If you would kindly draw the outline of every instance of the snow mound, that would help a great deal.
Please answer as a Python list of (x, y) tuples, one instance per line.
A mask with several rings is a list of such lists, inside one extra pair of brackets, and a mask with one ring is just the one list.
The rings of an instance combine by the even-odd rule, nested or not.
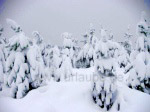
[[(81, 81), (55, 82), (51, 81), (47, 86), (41, 87), (35, 90), (30, 91), (27, 96), (22, 99), (14, 99), (7, 97), (1, 97), (0, 99), (0, 103), (1, 107), (0, 108), (0, 112), (102, 112), (102, 111), (93, 101), (92, 96), (91, 98), (92, 90), (92, 81), (85, 81), (79, 82)], [(121, 107), (122, 105), (120, 112), (149, 112), (150, 108), (149, 106), (150, 102), (150, 96), (144, 93), (140, 92), (136, 90), (133, 90), (124, 85), (120, 86), (120, 90), (123, 94), (124, 102), (121, 102)], [(83, 74), (81, 75), (86, 76), (91, 75), (94, 69), (92, 68), (88, 68), (90, 69), (73, 69), (73, 73), (76, 74)], [(110, 111), (111, 112), (115, 112), (112, 107)], [(75, 75), (72, 77), (75, 78)]]

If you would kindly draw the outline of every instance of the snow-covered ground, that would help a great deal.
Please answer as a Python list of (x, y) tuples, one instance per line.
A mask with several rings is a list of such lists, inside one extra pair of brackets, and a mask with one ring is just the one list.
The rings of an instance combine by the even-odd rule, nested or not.
[[(24, 98), (20, 99), (14, 99), (9, 97), (3, 96), (5, 94), (0, 93), (0, 112), (104, 112), (93, 102), (92, 95), (92, 80), (89, 79), (93, 76), (92, 73), (94, 69), (92, 68), (88, 68), (90, 69), (73, 69), (73, 73), (74, 75), (70, 80), (58, 82), (50, 81), (47, 86), (44, 86), (34, 90), (30, 91)], [(149, 112), (150, 110), (150, 105), (149, 107), (150, 101), (150, 95), (140, 92), (136, 90), (133, 90), (124, 85), (121, 85), (121, 91), (123, 94), (124, 102), (121, 102), (121, 112)], [(112, 107), (111, 112), (115, 112)]]

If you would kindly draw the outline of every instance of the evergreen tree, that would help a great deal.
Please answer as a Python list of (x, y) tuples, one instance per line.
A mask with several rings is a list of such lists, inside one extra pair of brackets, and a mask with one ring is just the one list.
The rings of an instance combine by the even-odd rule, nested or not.
[(86, 58), (88, 58), (87, 55), (89, 48), (89, 34), (86, 32), (83, 36), (84, 40), (80, 42), (83, 42), (84, 44), (83, 48), (81, 48), (77, 56), (76, 61), (76, 67), (78, 68), (82, 68), (86, 67), (84, 68), (90, 67), (89, 61), (90, 60)]
[(76, 45), (77, 39), (76, 41), (73, 37), (72, 39), (72, 34), (71, 34), (67, 32), (66, 32), (62, 34), (63, 39), (64, 39), (63, 43), (63, 47), (64, 51), (66, 49), (68, 49), (69, 53), (70, 54), (68, 54), (71, 60), (72, 67), (76, 66), (75, 65), (74, 63), (76, 59), (75, 58), (75, 52), (76, 48), (75, 43)]
[[(97, 80), (94, 82), (93, 91), (93, 98), (96, 104), (97, 104), (103, 109), (108, 111), (114, 104), (114, 103), (118, 97), (117, 94), (120, 94), (117, 92), (116, 83), (116, 65), (117, 67), (116, 61), (114, 57), (115, 57), (115, 50), (117, 50), (117, 43), (110, 41), (106, 38), (108, 38), (104, 29), (101, 29), (101, 40), (97, 43), (95, 51), (96, 54), (95, 59), (95, 72), (99, 80)], [(116, 110), (120, 110), (120, 103), (118, 102), (117, 108), (119, 108)]]
[(150, 26), (148, 26), (148, 30), (147, 37), (147, 43), (148, 51), (150, 54)]
[(130, 74), (129, 81), (129, 87), (134, 88), (141, 91), (148, 93), (150, 93), (149, 89), (150, 87), (150, 74), (149, 70), (150, 60), (150, 55), (148, 48), (149, 44), (148, 43), (148, 28), (147, 21), (145, 15), (145, 14), (143, 11), (142, 13), (140, 22), (137, 25), (137, 35), (138, 37), (136, 43), (136, 52), (135, 59), (133, 61), (133, 69)]
[(54, 46), (51, 50), (50, 59), (50, 66), (51, 76), (55, 78), (54, 79), (57, 81), (60, 81), (60, 73), (59, 73), (62, 61), (62, 57), (60, 57), (61, 53), (60, 55), (60, 48), (59, 50), (58, 46)]
[(132, 41), (131, 43), (132, 34), (130, 32), (130, 27), (129, 25), (127, 31), (124, 36), (125, 37), (124, 46), (125, 49), (130, 56), (132, 49)]
[(1, 35), (3, 34), (3, 30), (4, 30), (2, 26), (0, 24), (0, 92), (2, 89), (2, 85), (4, 81), (5, 67), (5, 47), (6, 43), (5, 42), (5, 38)]
[(98, 40), (96, 36), (95, 35), (95, 27), (94, 29), (93, 24), (90, 24), (89, 34), (86, 33), (86, 34), (82, 36), (85, 38), (84, 42), (85, 44), (81, 50), (80, 51), (77, 58), (77, 62), (76, 64), (80, 67), (88, 68), (89, 67), (94, 66), (94, 51), (96, 44)]
[(69, 49), (65, 48), (64, 50), (63, 48), (62, 61), (59, 71), (60, 76), (60, 80), (64, 80), (68, 78), (72, 75), (72, 68), (71, 59), (69, 55)]
[(66, 32), (62, 34), (63, 39), (64, 39), (63, 43), (63, 47), (61, 53), (62, 53), (61, 56), (62, 59), (60, 64), (59, 65), (59, 69), (57, 71), (57, 77), (59, 77), (59, 80), (64, 80), (70, 76), (72, 75), (73, 60), (74, 52), (74, 48), (73, 50), (74, 44), (72, 39), (72, 35), (70, 33)]
[(9, 49), (9, 53), (8, 57), (6, 61), (6, 73), (5, 84), (9, 87), (11, 88), (10, 93), (12, 97), (17, 98), (21, 98), (26, 95), (29, 90), (30, 76), (29, 66), (27, 57), (27, 53), (29, 46), (29, 42), (28, 37), (25, 36), (24, 31), (23, 33), (19, 25), (14, 21), (10, 19), (7, 19), (7, 22), (11, 27), (14, 30), (15, 34), (12, 38), (9, 39), (9, 44), (8, 42), (7, 48)]
[(43, 55), (42, 54), (43, 58), (43, 59), (45, 67), (50, 68), (51, 63), (52, 51), (51, 53), (52, 49), (52, 47), (54, 47), (49, 44), (47, 44), (44, 49), (42, 53)]
[(110, 31), (109, 34), (108, 40), (109, 40), (113, 41), (114, 39), (114, 37), (112, 31)]
[(87, 31), (83, 36), (84, 40), (83, 38), (83, 41), (80, 42), (83, 42), (84, 45), (89, 42), (88, 41), (89, 36)]
[(97, 38), (95, 35), (95, 29), (92, 23), (90, 24), (89, 35), (89, 44), (91, 44), (94, 49), (96, 44), (96, 43), (98, 39)]
[(46, 44), (44, 44), (42, 35), (37, 31), (33, 31), (33, 33), (32, 33), (34, 37), (34, 40), (39, 47), (43, 58), (44, 55), (45, 45)]
[(29, 49), (27, 53), (27, 59), (29, 64), (31, 79), (31, 87), (34, 88), (40, 87), (41, 85), (45, 84), (46, 79), (44, 78), (46, 78), (44, 64), (40, 48), (39, 44), (39, 40), (35, 39), (33, 41), (33, 45), (29, 47)]
[(73, 69), (74, 68), (76, 68), (76, 64), (78, 53), (80, 49), (80, 47), (78, 45), (78, 40), (76, 38), (72, 38), (73, 46), (71, 50), (71, 54), (70, 52), (71, 56), (71, 60)]

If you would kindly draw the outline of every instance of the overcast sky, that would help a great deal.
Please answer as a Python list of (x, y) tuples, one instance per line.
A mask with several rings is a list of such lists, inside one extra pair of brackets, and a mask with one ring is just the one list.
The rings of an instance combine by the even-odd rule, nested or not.
[(123, 35), (126, 31), (129, 24), (131, 25), (131, 31), (133, 34), (135, 39), (135, 33), (136, 25), (140, 18), (140, 13), (144, 10), (150, 18), (150, 0), (0, 0), (0, 22), (5, 28), (9, 33), (5, 33), (5, 36), (10, 37), (13, 35), (12, 31), (10, 30), (6, 24), (5, 18), (10, 18), (14, 20), (19, 24), (23, 27), (22, 28), (26, 34), (28, 36), (32, 38), (32, 31), (37, 30), (42, 34), (45, 41), (45, 42), (53, 44), (59, 44), (59, 46), (62, 42), (61, 33), (66, 32), (66, 31), (72, 33), (75, 38), (83, 39), (81, 35), (87, 31), (90, 23), (93, 23), (96, 29), (96, 35), (99, 36), (100, 23), (101, 24), (102, 24), (105, 29), (112, 30), (113, 33), (116, 40), (119, 41), (123, 39)]

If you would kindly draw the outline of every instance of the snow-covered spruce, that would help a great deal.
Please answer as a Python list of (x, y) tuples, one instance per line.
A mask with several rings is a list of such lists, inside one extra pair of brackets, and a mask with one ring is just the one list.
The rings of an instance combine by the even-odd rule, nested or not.
[(72, 66), (71, 59), (69, 55), (69, 51), (66, 47), (63, 51), (62, 57), (62, 61), (59, 70), (58, 68), (58, 72), (60, 75), (60, 80), (65, 80), (65, 79), (70, 77), (72, 74)]
[(53, 77), (55, 81), (65, 80), (67, 78), (72, 74), (72, 68), (75, 64), (74, 63), (76, 59), (76, 53), (75, 55), (76, 50), (76, 46), (77, 40), (73, 39), (71, 34), (67, 32), (66, 32), (62, 34), (62, 38), (64, 39), (63, 43), (63, 47), (59, 47), (55, 45), (56, 46), (51, 46), (50, 48), (46, 48), (45, 51), (45, 53), (44, 58), (47, 69), (47, 72), (49, 72), (50, 77)]
[(51, 59), (52, 55), (51, 50), (52, 46), (49, 44), (47, 44), (47, 46), (46, 44), (42, 53), (44, 63), (45, 67), (48, 67), (49, 68), (51, 63)]
[[(97, 76), (99, 80), (97, 80), (94, 82), (93, 91), (93, 98), (96, 104), (97, 104), (102, 108), (107, 111), (110, 110), (117, 98), (118, 93), (116, 87), (116, 73), (115, 75), (116, 67), (116, 61), (114, 57), (115, 55), (115, 50), (117, 50), (117, 43), (107, 40), (107, 38), (106, 33), (104, 29), (101, 29), (101, 33), (102, 39), (97, 43), (95, 51), (96, 55), (95, 56), (95, 73)], [(117, 105), (117, 109), (115, 110), (120, 110), (120, 104), (118, 101)]]
[(94, 58), (90, 58), (89, 60), (88, 52), (89, 48), (88, 39), (89, 41), (89, 36), (87, 32), (85, 32), (87, 33), (83, 35), (84, 39), (82, 42), (84, 43), (84, 45), (82, 49), (81, 48), (77, 56), (76, 65), (77, 68), (86, 68), (90, 67), (90, 60)]
[[(26, 54), (29, 46), (29, 42), (28, 37), (26, 37), (22, 30), (18, 30), (20, 29), (20, 26), (16, 25), (15, 27), (15, 23), (13, 20), (8, 19), (8, 23), (10, 23), (11, 27), (15, 32), (16, 33), (13, 37), (9, 39), (9, 42), (7, 48), (9, 49), (9, 53), (10, 52), (6, 62), (6, 71), (5, 84), (9, 87), (11, 88), (10, 93), (12, 97), (17, 98), (21, 98), (26, 95), (29, 90), (30, 75), (29, 72), (29, 66)], [(14, 23), (14, 24), (11, 24), (11, 22)]]
[(130, 54), (132, 54), (133, 49), (132, 48), (132, 44), (131, 39), (132, 35), (130, 34), (130, 30), (128, 25), (128, 29), (124, 36), (125, 37), (125, 41), (124, 42), (120, 42), (119, 41), (120, 47), (118, 51), (118, 55), (116, 57), (118, 63), (120, 68), (124, 71), (125, 74), (127, 74), (130, 70), (132, 67), (132, 60)]
[(0, 36), (1, 38), (4, 30), (4, 29), (0, 23)]
[(76, 64), (78, 68), (79, 67), (87, 68), (93, 66), (94, 66), (94, 51), (96, 44), (98, 41), (97, 37), (95, 35), (95, 28), (94, 28), (92, 23), (90, 24), (89, 35), (87, 32), (84, 36), (83, 34), (84, 40), (84, 45), (82, 49), (80, 51), (78, 55)]
[(28, 51), (27, 52), (27, 58), (30, 70), (31, 82), (31, 86), (32, 88), (36, 88), (40, 86), (45, 84), (46, 77), (45, 72), (44, 64), (40, 48), (38, 42), (38, 40), (34, 39), (33, 41), (33, 45), (29, 47)]
[(109, 40), (113, 41), (114, 39), (114, 37), (112, 31), (109, 31), (108, 40)]
[(51, 47), (49, 58), (50, 57), (49, 65), (50, 71), (50, 76), (54, 77), (54, 80), (59, 81), (60, 81), (60, 72), (61, 74), (60, 68), (62, 61), (62, 57), (59, 56), (61, 56), (60, 52), (60, 48), (59, 50), (58, 46), (55, 45), (52, 49)]
[(15, 30), (13, 31), (17, 33), (22, 32), (22, 30), (20, 26), (21, 25), (19, 25), (13, 20), (8, 18), (6, 19), (7, 23), (8, 24), (9, 24), (12, 30)]
[(39, 32), (37, 31), (33, 31), (33, 33), (32, 33), (34, 37), (34, 41), (35, 41), (37, 45), (41, 45), (43, 42), (43, 38)]
[[(47, 78), (46, 80), (49, 80), (51, 77), (51, 73), (52, 73), (50, 69), (50, 68), (52, 64), (51, 61), (52, 63), (52, 59), (51, 59), (53, 54), (52, 51), (53, 46), (49, 44), (46, 44), (44, 43), (42, 35), (37, 31), (33, 31), (32, 33), (34, 37), (33, 41), (36, 43), (34, 44), (38, 46), (38, 51), (40, 54), (39, 53), (40, 59), (40, 60), (43, 66), (41, 66), (42, 70), (43, 68), (45, 72), (41, 73), (46, 75), (43, 76)], [(42, 56), (42, 60), (41, 58)]]
[(4, 55), (5, 61), (6, 59), (8, 54), (6, 46), (8, 43), (8, 39), (7, 38), (3, 36), (4, 29), (0, 24), (0, 47), (2, 50)]
[(60, 80), (65, 80), (65, 79), (70, 77), (72, 74), (72, 69), (73, 65), (72, 61), (73, 55), (74, 54), (73, 47), (72, 48), (73, 43), (71, 38), (71, 34), (70, 34), (66, 32), (62, 34), (62, 36), (64, 39), (63, 47), (62, 52), (62, 61), (58, 72), (60, 75)]
[(43, 77), (44, 79), (43, 73), (44, 69), (42, 68), (44, 67), (43, 60), (42, 60), (40, 48), (35, 44), (37, 44), (37, 40), (33, 41), (33, 45), (31, 47), (31, 39), (25, 36), (24, 32), (23, 32), (18, 24), (14, 21), (10, 19), (7, 19), (7, 21), (11, 28), (15, 31), (15, 35), (9, 39), (9, 42), (7, 46), (8, 51), (9, 51), (7, 60), (6, 61), (6, 73), (4, 82), (10, 89), (10, 95), (14, 98), (21, 98), (25, 96), (30, 89), (35, 88), (36, 88), (41, 85), (41, 82), (43, 82)]
[(130, 27), (129, 25), (127, 31), (124, 36), (125, 40), (124, 43), (124, 47), (128, 54), (130, 55), (132, 50), (132, 41), (131, 43), (132, 34), (130, 32)]
[(126, 69), (128, 69), (128, 68), (131, 64), (131, 62), (130, 57), (128, 53), (123, 46), (120, 46), (120, 49), (118, 51), (118, 55), (116, 57), (117, 61), (119, 65), (119, 67), (124, 69), (124, 73), (125, 71), (127, 73)]
[(149, 47), (150, 45), (148, 35), (148, 27), (145, 15), (145, 12), (142, 12), (141, 19), (139, 23), (137, 25), (137, 35), (138, 37), (136, 43), (136, 47), (135, 52), (134, 50), (131, 56), (131, 57), (135, 57), (136, 58), (132, 58), (133, 64), (133, 68), (130, 72), (129, 83), (129, 87), (142, 91), (148, 93), (150, 93), (150, 69), (149, 71), (150, 65), (150, 56)]
[[(38, 45), (39, 48), (40, 48), (40, 52), (41, 52), (42, 58), (44, 58), (44, 56), (45, 54), (44, 54), (45, 52), (44, 51), (45, 50), (45, 45), (43, 41), (43, 38), (42, 35), (38, 31), (33, 31), (32, 34), (34, 37), (33, 41), (35, 41), (37, 46)], [(44, 60), (44, 59), (43, 60)]]
[(62, 34), (63, 42), (63, 49), (62, 50), (67, 48), (69, 51), (69, 56), (71, 59), (72, 67), (76, 67), (77, 54), (79, 49), (78, 45), (77, 47), (78, 40), (77, 39), (72, 37), (72, 34), (68, 33), (69, 32), (65, 32)]
[(72, 51), (71, 55), (71, 59), (72, 65), (73, 68), (77, 68), (76, 64), (77, 60), (77, 57), (80, 50), (80, 47), (78, 45), (78, 41), (79, 43), (78, 39), (74, 38), (72, 38), (73, 45), (72, 49), (71, 53)]
[(53, 46), (49, 44), (47, 44), (44, 49), (43, 56), (44, 64), (45, 68), (46, 76), (48, 79), (49, 80), (53, 77), (55, 81), (60, 81), (60, 77), (59, 70), (62, 62), (61, 51), (59, 47), (57, 45)]
[(5, 48), (7, 41), (6, 43), (6, 38), (4, 38), (2, 34), (3, 34), (3, 32), (4, 28), (0, 25), (0, 92), (2, 89), (2, 84), (4, 81), (5, 67)]

